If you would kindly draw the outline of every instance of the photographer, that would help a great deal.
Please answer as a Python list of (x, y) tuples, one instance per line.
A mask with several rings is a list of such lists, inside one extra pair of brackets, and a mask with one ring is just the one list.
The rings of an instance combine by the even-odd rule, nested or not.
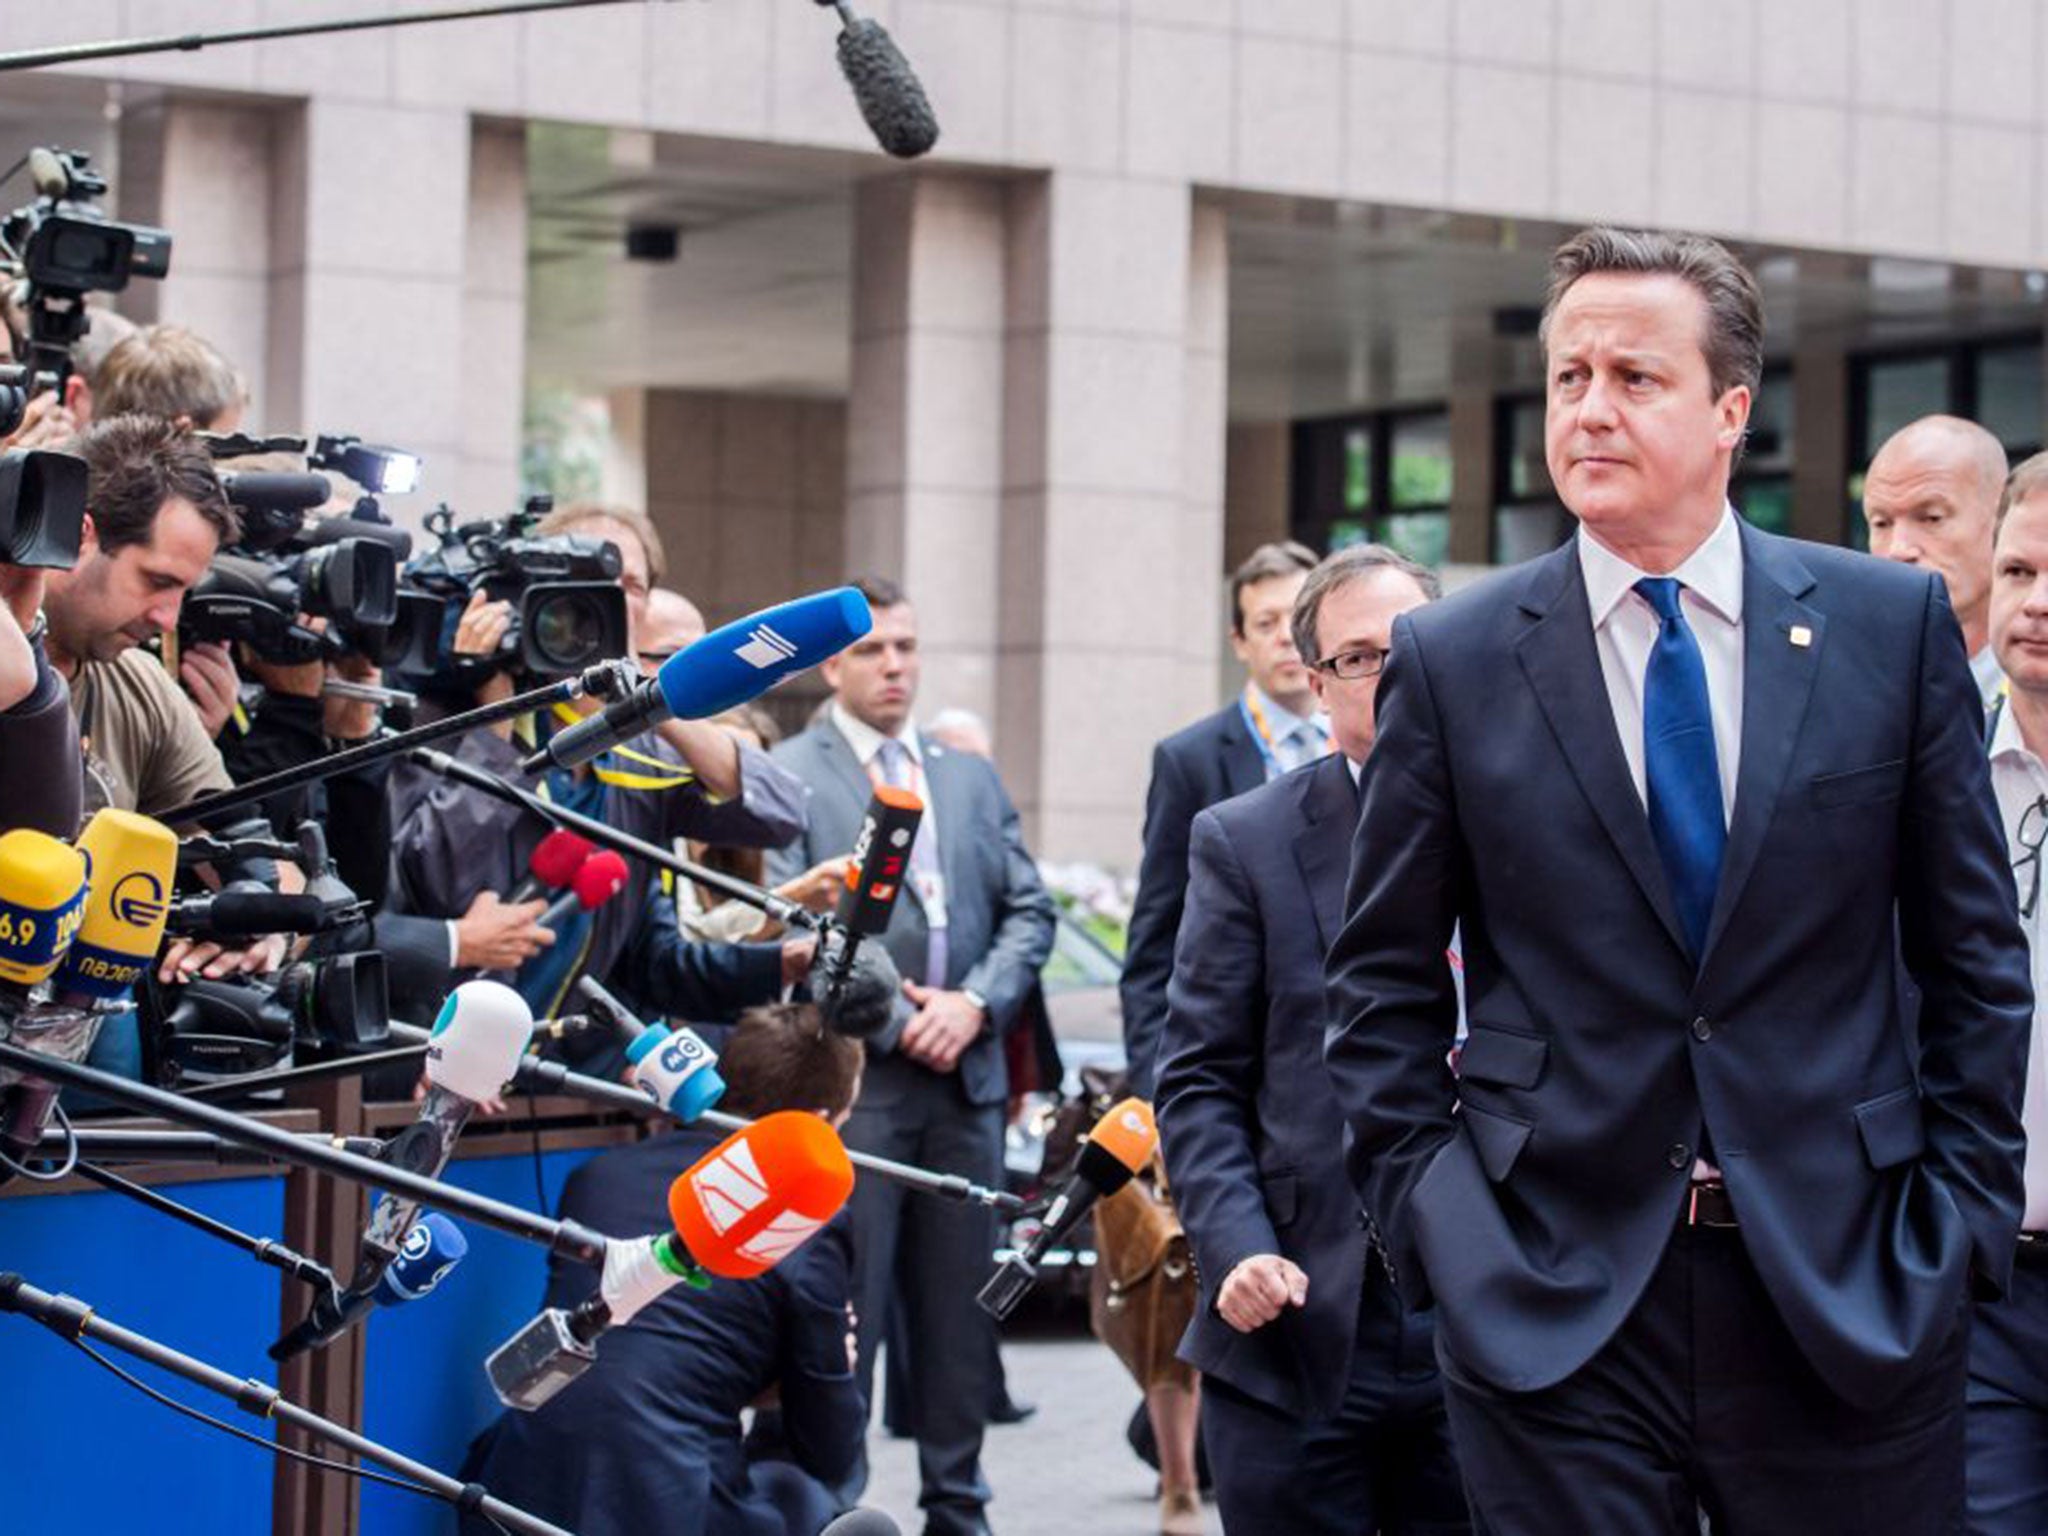
[(109, 349), (92, 379), (93, 409), (103, 415), (138, 413), (162, 417), (195, 430), (226, 434), (236, 431), (248, 406), (247, 386), (241, 375), (218, 349), (188, 328), (155, 324), (135, 332)]
[[(655, 882), (641, 869), (615, 899), (591, 913), (576, 912), (557, 933), (537, 925), (538, 907), (523, 909), (487, 900), (514, 887), (548, 826), (540, 819), (463, 784), (431, 781), (403, 816), (394, 843), (392, 909), (425, 916), (490, 920), (490, 943), (519, 967), (516, 984), (539, 1013), (551, 1013), (580, 973), (608, 979), (643, 931)], [(562, 805), (665, 848), (681, 837), (760, 846), (780, 846), (803, 829), (804, 791), (790, 775), (709, 722), (673, 722), (584, 767), (530, 777), (519, 767), (526, 751), (560, 722), (552, 713), (465, 736), (455, 755)], [(645, 597), (661, 568), (660, 539), (642, 513), (585, 507), (556, 512), (539, 526), (542, 537), (570, 533), (616, 546), (628, 617), (628, 651), (643, 621)], [(513, 620), (510, 603), (490, 600), (480, 586), (462, 615), (452, 649), (490, 670), (473, 695), (477, 704), (508, 698), (519, 688), (501, 645)], [(755, 999), (804, 967), (808, 940), (733, 957)], [(658, 1011), (688, 1014), (706, 999), (676, 996), (680, 974), (668, 967), (648, 986), (632, 989)], [(462, 968), (486, 962), (458, 955)]]
[[(77, 565), (45, 576), (49, 661), (68, 683), (82, 741), (88, 812), (106, 804), (159, 816), (232, 783), (193, 706), (142, 643), (175, 628), (184, 594), (204, 573), (220, 544), (239, 531), (206, 449), (187, 430), (160, 419), (129, 415), (106, 418), (82, 435), (74, 446), (88, 468), (88, 504)], [(180, 942), (166, 951), (163, 978), (201, 971), (208, 976), (273, 969), (283, 954), (283, 940), (274, 938), (232, 951)]]

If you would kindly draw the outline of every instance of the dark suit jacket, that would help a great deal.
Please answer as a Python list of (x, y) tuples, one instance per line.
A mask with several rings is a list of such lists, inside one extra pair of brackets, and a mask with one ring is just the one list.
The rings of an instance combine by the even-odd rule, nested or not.
[[(866, 1415), (847, 1358), (850, 1243), (841, 1218), (765, 1275), (745, 1283), (717, 1279), (705, 1293), (678, 1286), (599, 1340), (595, 1365), (535, 1413), (506, 1412), (473, 1447), (464, 1467), (503, 1499), (585, 1536), (636, 1533), (652, 1528), (714, 1536), (783, 1536), (784, 1526), (767, 1499), (751, 1487), (741, 1440), (741, 1411), (770, 1385), (780, 1385), (785, 1432), (796, 1461), (821, 1481), (834, 1483), (851, 1470), (862, 1442)], [(564, 1190), (560, 1215), (609, 1234), (669, 1230), (666, 1195), (673, 1179), (718, 1141), (717, 1133), (692, 1129), (603, 1153), (572, 1172)], [(596, 1269), (555, 1256), (544, 1305), (574, 1307), (598, 1287)], [(464, 1532), (484, 1532), (485, 1522), (465, 1520)]]
[[(1159, 1056), (1157, 1111), (1171, 1186), (1200, 1271), (1201, 1303), (1182, 1343), (1181, 1356), (1202, 1371), (1297, 1417), (1335, 1413), (1347, 1385), (1367, 1247), (1360, 1207), (1342, 1165), (1343, 1119), (1321, 1061), (1329, 1014), (1322, 982), (1323, 956), (1341, 926), (1349, 841), (1359, 805), (1345, 757), (1335, 754), (1199, 814), (1193, 821), (1189, 884)], [(1248, 1335), (1231, 1328), (1214, 1310), (1219, 1288), (1236, 1263), (1256, 1253), (1282, 1253), (1309, 1275), (1307, 1304)]]
[[(977, 991), (989, 1004), (992, 1024), (961, 1056), (957, 1070), (960, 1087), (970, 1105), (1000, 1104), (1007, 1095), (1007, 1074), (1001, 1036), (1015, 1021), (1052, 945), (1054, 906), (1024, 845), (1018, 815), (989, 762), (922, 740), (921, 748), (927, 793), (937, 825), (946, 890), (948, 946), (947, 987)], [(874, 788), (844, 736), (828, 718), (774, 749), (774, 761), (810, 787), (807, 824), (798, 840), (768, 855), (770, 884), (785, 880), (823, 860), (851, 852)], [(905, 881), (883, 941), (901, 973), (912, 980), (922, 976), (929, 932), (921, 902), (911, 882)], [(906, 1003), (894, 1024), (867, 1044), (870, 1052), (891, 1055), (909, 1011)]]
[[(1939, 578), (1848, 552), (1775, 538), (1744, 526), (1743, 742), (1733, 817), (1703, 960), (1688, 953), (1603, 684), (1575, 545), (1400, 619), (1379, 696), (1379, 741), (1366, 769), (1344, 929), (1328, 961), (1334, 1019), (1327, 1060), (1353, 1136), (1352, 1169), (1412, 1306), (1434, 1288), (1441, 1336), (1457, 1359), (1500, 1387), (1529, 1391), (1559, 1381), (1598, 1350), (1633, 1307), (1671, 1236), (1705, 1122), (1736, 1208), (1746, 1249), (1784, 1320), (1819, 1373), (1847, 1400), (1874, 1407), (1910, 1378), (1954, 1327), (1971, 1267), (1991, 1290), (2008, 1279), (2022, 1204), (2020, 1101), (2031, 1010), (2028, 964), (1957, 627)], [(1455, 1082), (1444, 1062), (1456, 1006), (1442, 951), (1461, 919), (1470, 1033)], [(1901, 1020), (1894, 964), (1895, 944), (1925, 995), (1917, 1049)]]
[(1189, 877), (1189, 828), (1198, 811), (1265, 783), (1264, 762), (1235, 701), (1156, 744), (1147, 795), (1138, 888), (1128, 929), (1123, 971), (1119, 990), (1131, 1093), (1149, 1099), (1153, 1095), (1158, 1042), (1167, 1014), (1167, 993)]

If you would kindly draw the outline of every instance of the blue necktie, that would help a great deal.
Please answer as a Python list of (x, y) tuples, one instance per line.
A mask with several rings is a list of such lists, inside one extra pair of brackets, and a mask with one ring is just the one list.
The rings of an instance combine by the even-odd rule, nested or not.
[(1696, 960), (1702, 956), (1717, 889), (1727, 832), (1704, 664), (1696, 639), (1683, 617), (1680, 604), (1681, 583), (1674, 577), (1644, 577), (1634, 585), (1660, 618), (1660, 629), (1646, 669), (1644, 688), (1644, 748), (1649, 822), (1671, 890)]

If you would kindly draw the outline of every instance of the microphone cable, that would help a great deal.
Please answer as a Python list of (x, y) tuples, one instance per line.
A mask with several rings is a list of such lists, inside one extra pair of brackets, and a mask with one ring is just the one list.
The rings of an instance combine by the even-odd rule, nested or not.
[[(403, 1478), (299, 1450), (262, 1437), (180, 1401), (146, 1383), (79, 1338), (59, 1331), (58, 1336), (129, 1386), (163, 1407), (283, 1458), (317, 1469), (372, 1482), (461, 1508), (461, 1500), (447, 1497), (426, 1486)], [(505, 1536), (514, 1534), (479, 1505), (474, 1512)]]
[(79, 1143), (71, 1121), (59, 1101), (53, 1099), (50, 1105), (50, 1114), (60, 1125), (65, 1137), (66, 1153), (61, 1165), (54, 1169), (39, 1172), (0, 1149), (0, 1164), (9, 1174), (21, 1177), (32, 1182), (53, 1184), (61, 1182), (81, 1167)]

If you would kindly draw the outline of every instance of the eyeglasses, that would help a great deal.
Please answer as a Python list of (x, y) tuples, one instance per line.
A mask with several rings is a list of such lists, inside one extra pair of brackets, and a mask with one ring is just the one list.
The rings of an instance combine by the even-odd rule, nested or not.
[(1340, 653), (1317, 661), (1313, 664), (1316, 669), (1346, 681), (1359, 680), (1377, 675), (1385, 665), (1387, 653), (1376, 648), (1366, 647)]
[(2032, 920), (2041, 895), (2043, 846), (2048, 840), (2048, 795), (2039, 795), (2021, 816), (2015, 840), (2025, 851), (2013, 866), (2016, 883), (2023, 884), (2026, 891), (2018, 911), (2023, 920)]

